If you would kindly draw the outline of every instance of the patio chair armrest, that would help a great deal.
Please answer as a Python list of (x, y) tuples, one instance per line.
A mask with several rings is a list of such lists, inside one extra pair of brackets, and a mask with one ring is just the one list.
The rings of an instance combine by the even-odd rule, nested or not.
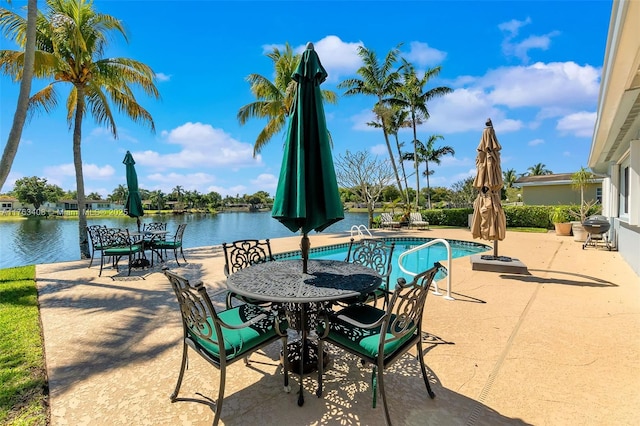
[(220, 319), (218, 320), (222, 328), (223, 327), (229, 329), (235, 329), (233, 330), (243, 329), (255, 324), (267, 318), (269, 314), (263, 313), (251, 319), (250, 320), (238, 325), (232, 325), (228, 324)]
[(381, 325), (385, 319), (386, 315), (381, 316), (378, 320), (373, 323), (362, 323), (350, 317), (343, 315), (338, 315), (335, 317), (345, 322), (356, 327), (366, 329), (375, 328)]

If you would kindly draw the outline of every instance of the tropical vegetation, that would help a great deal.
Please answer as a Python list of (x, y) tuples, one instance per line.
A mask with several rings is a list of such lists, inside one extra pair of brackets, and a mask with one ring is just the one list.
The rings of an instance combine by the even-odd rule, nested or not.
[[(34, 64), (34, 76), (51, 82), (30, 97), (29, 107), (49, 112), (58, 106), (57, 85), (66, 83), (71, 86), (65, 103), (67, 110), (67, 119), (73, 131), (73, 159), (76, 177), (77, 202), (79, 215), (79, 241), (81, 257), (89, 257), (89, 247), (86, 228), (85, 197), (81, 147), (82, 139), (82, 123), (85, 116), (91, 114), (96, 122), (110, 130), (114, 138), (118, 137), (113, 108), (139, 123), (146, 124), (154, 131), (154, 123), (150, 113), (137, 102), (133, 89), (138, 88), (153, 98), (160, 98), (154, 82), (155, 75), (150, 67), (134, 59), (103, 57), (112, 34), (120, 34), (126, 39), (123, 23), (112, 16), (97, 12), (90, 0), (47, 0), (45, 13), (38, 12), (37, 25), (36, 58)], [(2, 30), (24, 50), (26, 41), (27, 21), (18, 14), (2, 9)], [(22, 77), (24, 63), (22, 50), (1, 50), (0, 55), (0, 70), (18, 80)]]
[[(294, 54), (292, 47), (287, 42), (283, 50), (276, 47), (266, 55), (272, 60), (275, 72), (273, 81), (266, 77), (259, 74), (250, 74), (246, 79), (250, 84), (250, 90), (257, 100), (241, 107), (236, 115), (240, 124), (244, 125), (251, 119), (266, 119), (267, 123), (259, 133), (254, 144), (254, 156), (258, 154), (261, 150), (274, 136), (282, 131), (286, 124), (286, 120), (292, 111), (297, 84), (292, 77), (300, 60), (301, 54)], [(332, 90), (321, 90), (323, 98), (326, 102), (333, 104), (337, 103), (337, 95)]]

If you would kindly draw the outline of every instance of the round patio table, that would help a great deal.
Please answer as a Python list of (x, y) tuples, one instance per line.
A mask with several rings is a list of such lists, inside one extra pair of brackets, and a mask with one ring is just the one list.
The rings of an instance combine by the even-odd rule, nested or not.
[[(300, 316), (298, 321), (293, 321), (294, 325), (301, 333), (299, 356), (300, 367), (297, 373), (301, 375), (308, 372), (308, 366), (315, 366), (308, 353), (309, 342), (307, 340), (308, 325), (307, 316), (311, 304), (321, 310), (330, 302), (369, 293), (378, 288), (382, 281), (380, 275), (373, 269), (360, 265), (342, 261), (330, 260), (308, 260), (307, 273), (303, 273), (302, 260), (282, 260), (255, 264), (251, 266), (237, 271), (227, 278), (227, 286), (230, 291), (249, 298), (272, 302), (284, 308), (289, 304), (300, 307), (295, 314)], [(302, 406), (304, 402), (301, 376), (300, 383), (298, 405)], [(282, 360), (287, 362), (292, 360)]]

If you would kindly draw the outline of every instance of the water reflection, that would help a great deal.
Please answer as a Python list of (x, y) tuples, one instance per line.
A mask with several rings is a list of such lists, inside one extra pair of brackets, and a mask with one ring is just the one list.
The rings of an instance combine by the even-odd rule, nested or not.
[[(74, 219), (47, 219), (31, 218), (26, 220), (0, 221), (0, 268), (4, 268), (32, 264), (79, 260), (78, 221)], [(270, 212), (249, 213), (236, 212), (213, 215), (145, 215), (141, 222), (166, 221), (169, 235), (173, 235), (179, 224), (187, 223), (183, 242), (184, 248), (218, 245), (225, 242), (248, 238), (273, 238), (295, 236), (287, 228), (271, 217)], [(322, 233), (348, 232), (353, 225), (367, 224), (367, 213), (346, 213), (345, 219), (330, 226)], [(88, 224), (123, 228), (136, 229), (136, 220), (128, 217), (106, 218), (94, 218), (88, 217)]]

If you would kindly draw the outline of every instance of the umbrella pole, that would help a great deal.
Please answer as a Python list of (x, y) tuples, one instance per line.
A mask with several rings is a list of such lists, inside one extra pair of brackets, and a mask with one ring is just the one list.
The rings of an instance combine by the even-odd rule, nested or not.
[(140, 219), (139, 217), (135, 218), (137, 219), (137, 227), (139, 233), (140, 231), (140, 223), (141, 225)]
[(303, 264), (303, 273), (307, 273), (307, 266), (309, 254), (310, 244), (309, 239), (307, 235), (307, 233), (303, 233), (303, 236), (301, 242), (301, 249)]

